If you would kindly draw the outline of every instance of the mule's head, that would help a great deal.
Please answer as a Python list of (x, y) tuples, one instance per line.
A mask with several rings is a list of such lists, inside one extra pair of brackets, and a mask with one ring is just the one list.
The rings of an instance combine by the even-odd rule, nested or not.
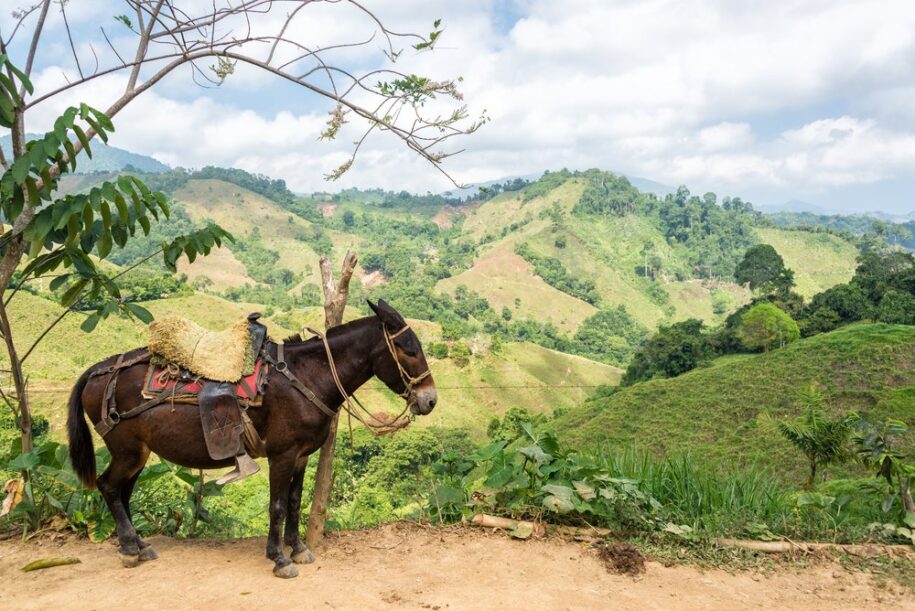
[(400, 314), (383, 300), (379, 300), (376, 305), (369, 301), (369, 305), (381, 323), (385, 339), (375, 350), (372, 361), (374, 374), (392, 390), (405, 398), (412, 413), (418, 415), (428, 415), (437, 404), (437, 391), (419, 339)]

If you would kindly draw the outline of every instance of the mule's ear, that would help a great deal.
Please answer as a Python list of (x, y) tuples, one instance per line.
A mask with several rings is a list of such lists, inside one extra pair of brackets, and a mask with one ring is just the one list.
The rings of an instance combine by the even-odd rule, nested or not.
[(400, 325), (405, 324), (405, 320), (403, 319), (402, 315), (383, 299), (379, 299), (377, 306), (380, 311), (379, 316), (386, 320), (388, 322), (393, 325)]
[(370, 308), (376, 315), (376, 316), (380, 316), (380, 314), (379, 309), (377, 305), (372, 303), (370, 300), (366, 299), (366, 301), (368, 304)]

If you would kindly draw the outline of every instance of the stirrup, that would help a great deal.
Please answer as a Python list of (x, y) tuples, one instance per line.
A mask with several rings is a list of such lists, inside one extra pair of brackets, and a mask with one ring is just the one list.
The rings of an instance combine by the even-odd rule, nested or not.
[(260, 469), (258, 464), (246, 453), (243, 453), (235, 456), (236, 465), (234, 469), (216, 481), (216, 484), (220, 486), (237, 481), (257, 473)]

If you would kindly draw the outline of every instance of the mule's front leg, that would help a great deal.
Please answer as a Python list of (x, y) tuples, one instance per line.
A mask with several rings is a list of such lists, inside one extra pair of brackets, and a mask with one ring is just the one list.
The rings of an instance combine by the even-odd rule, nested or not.
[(295, 467), (295, 454), (289, 453), (284, 455), (269, 458), (270, 503), (269, 512), (270, 522), (266, 553), (267, 557), (275, 562), (274, 575), (284, 578), (290, 578), (298, 575), (298, 571), (290, 559), (286, 557), (282, 543), (281, 535), (287, 515), (289, 493)]
[(303, 490), (304, 475), (307, 464), (308, 456), (298, 459), (291, 481), (288, 498), (284, 537), (285, 544), (291, 547), (291, 560), (298, 564), (308, 564), (314, 562), (315, 558), (312, 552), (302, 540), (299, 528), (301, 509), (301, 501)]

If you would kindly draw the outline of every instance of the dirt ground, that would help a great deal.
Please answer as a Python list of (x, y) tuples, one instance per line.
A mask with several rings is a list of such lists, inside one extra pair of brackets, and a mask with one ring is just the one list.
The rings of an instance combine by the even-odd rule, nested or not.
[[(647, 571), (636, 577), (609, 574), (589, 544), (556, 539), (516, 541), (503, 535), (464, 528), (441, 529), (395, 524), (368, 531), (333, 534), (326, 550), (313, 565), (301, 566), (299, 578), (283, 580), (271, 576), (272, 564), (264, 558), (264, 539), (247, 539), (233, 541), (150, 539), (161, 558), (132, 569), (121, 568), (112, 543), (99, 544), (63, 537), (0, 543), (0, 606), (5, 609), (107, 609), (128, 605), (133, 610), (202, 608), (223, 610), (289, 608), (342, 609), (409, 608), (414, 609), (732, 609), (739, 608), (822, 609), (915, 608), (915, 596), (896, 585), (877, 586), (869, 575), (849, 572), (827, 561), (802, 571), (782, 571), (767, 575), (750, 572), (729, 572), (647, 562)], [(17, 569), (38, 558), (77, 556), (82, 563), (25, 573)]]

